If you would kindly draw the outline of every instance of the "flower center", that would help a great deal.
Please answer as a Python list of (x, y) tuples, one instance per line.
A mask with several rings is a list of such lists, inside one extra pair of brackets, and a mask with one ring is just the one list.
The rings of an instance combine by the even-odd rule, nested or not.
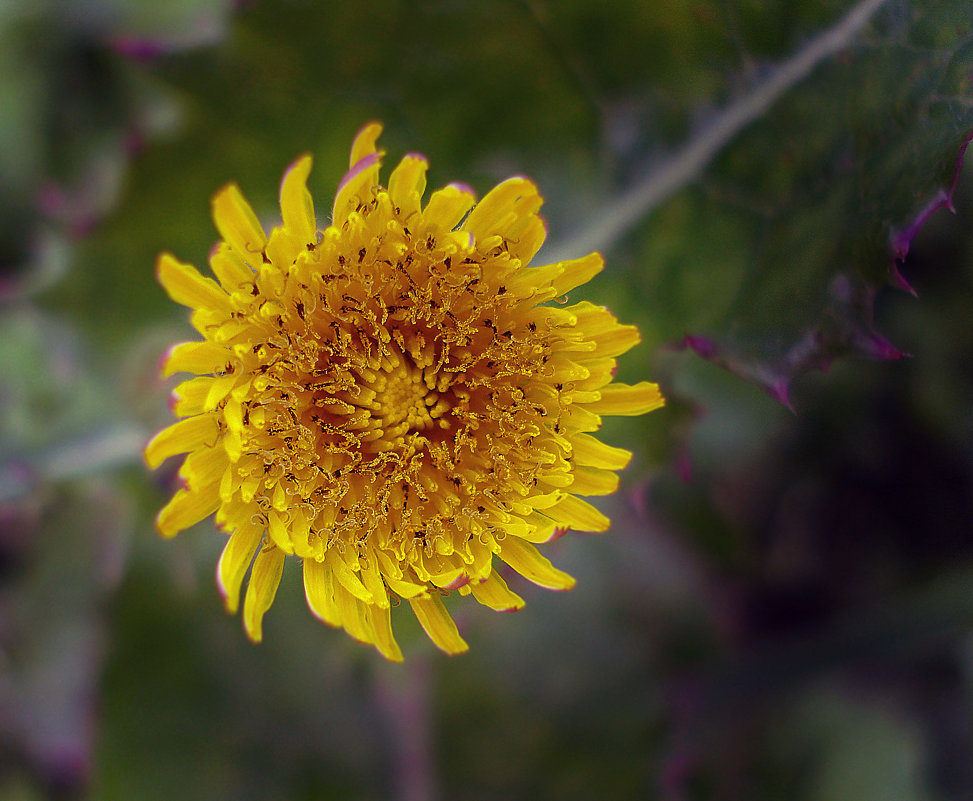
[(374, 374), (374, 378), (362, 381), (362, 386), (375, 396), (367, 406), (372, 413), (375, 427), (383, 430), (382, 443), (389, 447), (402, 443), (403, 437), (412, 432), (420, 432), (435, 426), (446, 427), (447, 421), (441, 419), (448, 409), (448, 405), (433, 388), (427, 385), (428, 380), (424, 371), (417, 368), (406, 355), (398, 358), (398, 363), (390, 364), (389, 369)]

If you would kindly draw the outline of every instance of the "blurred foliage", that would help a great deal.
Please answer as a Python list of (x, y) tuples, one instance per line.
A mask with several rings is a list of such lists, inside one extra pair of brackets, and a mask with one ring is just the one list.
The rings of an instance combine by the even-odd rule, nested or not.
[[(624, 490), (605, 504), (615, 524), (607, 537), (565, 537), (548, 550), (580, 582), (564, 596), (517, 585), (529, 605), (514, 617), (456, 608), (471, 654), (449, 661), (417, 641), (397, 668), (312, 620), (291, 570), (256, 649), (222, 611), (211, 573), (222, 539), (208, 522), (164, 544), (150, 525), (175, 472), (152, 480), (139, 467), (138, 443), (169, 418), (154, 364), (167, 343), (192, 336), (184, 317), (152, 278), (160, 249), (202, 265), (215, 238), (208, 200), (223, 183), (236, 179), (265, 221), (273, 221), (280, 173), (301, 151), (316, 154), (311, 183), (322, 216), (346, 163), (349, 139), (367, 119), (383, 119), (389, 162), (414, 149), (430, 157), (430, 187), (462, 179), (482, 193), (512, 173), (529, 173), (545, 193), (552, 249), (585, 239), (628, 191), (645, 187), (840, 20), (853, 4), (831, 0), (695, 0), (679, 3), (512, 0), (178, 1), (0, 1), (0, 564), (0, 799), (604, 798), (958, 801), (973, 796), (973, 547), (973, 375), (973, 256), (971, 172), (956, 173), (957, 154), (973, 123), (973, 3), (887, 0), (853, 38), (751, 119), (699, 174), (603, 247), (610, 265), (585, 295), (639, 326), (647, 343), (622, 362), (622, 379), (659, 378), (670, 401), (664, 412), (606, 426), (605, 438), (636, 450)], [(960, 217), (921, 212), (946, 196)], [(899, 274), (917, 291), (917, 299), (887, 284)], [(889, 246), (905, 230), (908, 255)]]

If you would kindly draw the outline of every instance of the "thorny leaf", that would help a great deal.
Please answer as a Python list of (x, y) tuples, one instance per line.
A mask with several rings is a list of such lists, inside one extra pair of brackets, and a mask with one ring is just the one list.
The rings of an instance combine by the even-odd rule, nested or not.
[[(793, 380), (813, 370), (827, 371), (836, 359), (855, 357), (883, 360), (896, 360), (908, 355), (888, 341), (874, 326), (875, 303), (879, 288), (864, 281), (861, 276), (840, 274), (833, 279), (829, 288), (829, 303), (823, 320), (803, 333), (785, 352), (782, 357), (773, 362), (761, 361), (705, 336), (686, 334), (682, 344), (697, 355), (762, 388), (793, 412), (790, 393)], [(948, 188), (939, 189), (903, 230), (891, 229), (889, 235), (889, 280), (892, 285), (918, 297), (899, 269), (905, 263), (913, 239), (933, 214), (943, 208), (954, 212), (953, 199), (960, 176), (966, 149), (973, 136), (971, 131), (963, 140), (957, 156), (954, 175)]]
[[(903, 274), (912, 239), (933, 214), (943, 208), (951, 210), (973, 124), (971, 10), (947, 3), (894, 3), (883, 9), (855, 44), (796, 89), (724, 154), (705, 179), (698, 215), (719, 215), (721, 207), (750, 220), (752, 249), (726, 313), (679, 339), (698, 355), (759, 386), (789, 407), (793, 380), (813, 369), (826, 369), (837, 358), (899, 359), (904, 353), (874, 328), (875, 302), (885, 281), (913, 293)], [(726, 257), (726, 269), (741, 270)]]
[(687, 334), (683, 343), (697, 355), (764, 389), (776, 400), (794, 412), (790, 396), (791, 381), (795, 378), (813, 370), (827, 371), (835, 360), (855, 356), (883, 360), (897, 360), (906, 355), (875, 330), (873, 321), (876, 290), (846, 275), (839, 275), (831, 282), (829, 306), (822, 322), (805, 332), (786, 352), (780, 362), (770, 363), (749, 360), (716, 341), (702, 336)]

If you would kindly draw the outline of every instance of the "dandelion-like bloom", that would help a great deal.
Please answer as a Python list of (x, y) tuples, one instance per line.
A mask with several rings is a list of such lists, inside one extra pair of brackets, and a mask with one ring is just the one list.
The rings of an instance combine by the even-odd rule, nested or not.
[(434, 644), (451, 655), (467, 648), (441, 598), (454, 590), (500, 612), (524, 606), (499, 573), (497, 559), (539, 586), (564, 591), (575, 580), (554, 566), (536, 548), (567, 530), (604, 532), (610, 521), (581, 497), (612, 493), (631, 454), (593, 438), (604, 414), (639, 415), (664, 404), (657, 385), (612, 383), (617, 357), (640, 341), (636, 327), (620, 325), (605, 308), (591, 304), (545, 305), (593, 277), (604, 265), (598, 254), (545, 266), (527, 267), (545, 237), (537, 188), (525, 178), (509, 178), (476, 203), (471, 189), (455, 183), (433, 193), (423, 207), (427, 161), (408, 154), (391, 173), (387, 189), (379, 185), (378, 123), (359, 132), (334, 203), (331, 225), (319, 232), (307, 183), (312, 158), (303, 156), (286, 171), (279, 194), (283, 223), (267, 235), (235, 184), (226, 187), (213, 198), (213, 218), (223, 239), (209, 257), (217, 282), (165, 253), (158, 259), (157, 276), (173, 300), (192, 309), (192, 323), (204, 340), (176, 344), (167, 357), (163, 373), (195, 373), (174, 390), (174, 412), (181, 420), (159, 432), (146, 447), (145, 460), (153, 469), (171, 455), (188, 454), (179, 472), (184, 485), (156, 517), (161, 534), (172, 536), (212, 514), (229, 536), (216, 571), (229, 612), (237, 611), (243, 575), (251, 569), (242, 618), (250, 639), (261, 640), (263, 616), (273, 602), (287, 554), (301, 559), (307, 603), (316, 616), (397, 661), (403, 657), (391, 631), (390, 607), (405, 598)]

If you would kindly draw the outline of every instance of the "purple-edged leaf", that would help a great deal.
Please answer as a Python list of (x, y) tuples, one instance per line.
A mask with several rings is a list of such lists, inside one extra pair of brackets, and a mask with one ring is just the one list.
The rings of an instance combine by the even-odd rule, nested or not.
[(683, 344), (700, 357), (729, 371), (744, 380), (759, 386), (780, 403), (793, 411), (790, 392), (793, 380), (811, 371), (827, 372), (833, 362), (839, 358), (858, 357), (880, 360), (898, 360), (908, 355), (894, 345), (875, 329), (873, 321), (876, 290), (843, 274), (833, 280), (830, 290), (831, 301), (823, 319), (790, 344), (781, 357), (773, 361), (763, 361), (705, 336), (686, 334)]
[[(896, 359), (902, 352), (873, 326), (875, 293), (890, 283), (909, 292), (923, 277), (908, 272), (909, 247), (920, 228), (953, 205), (962, 161), (973, 127), (973, 6), (944, 2), (859, 3), (836, 10), (830, 22), (791, 40), (791, 49), (761, 59), (761, 68), (735, 84), (729, 100), (706, 112), (707, 121), (689, 141), (674, 145), (625, 196), (637, 204), (656, 192), (647, 221), (618, 231), (619, 235), (635, 230), (640, 259), (633, 261), (617, 301), (620, 309), (649, 308), (647, 339), (682, 343), (685, 331), (692, 331), (697, 352), (758, 384), (786, 404), (792, 378), (845, 356)], [(834, 35), (856, 11), (865, 10), (872, 14), (838, 49), (819, 59), (807, 73), (761, 105), (780, 73), (788, 73), (816, 44)], [(698, 158), (718, 131), (728, 127), (734, 132), (704, 159)], [(605, 233), (611, 222), (596, 217), (588, 230)], [(669, 186), (673, 173), (696, 157), (695, 172), (687, 169)], [(853, 300), (841, 300), (842, 285), (855, 287)]]

